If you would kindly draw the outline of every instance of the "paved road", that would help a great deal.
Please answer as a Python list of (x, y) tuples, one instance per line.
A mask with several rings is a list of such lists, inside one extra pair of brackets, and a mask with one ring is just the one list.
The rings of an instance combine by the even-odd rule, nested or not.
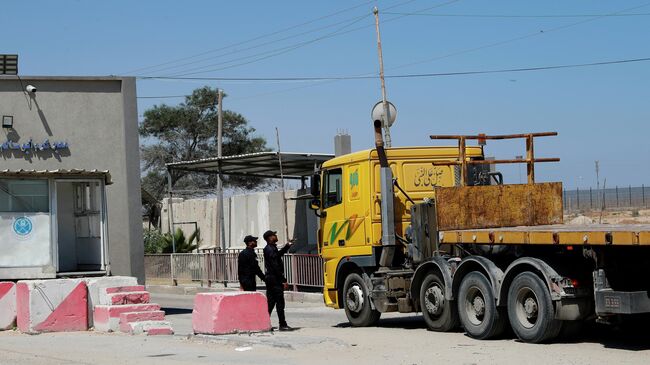
[[(511, 336), (492, 341), (476, 341), (460, 333), (436, 333), (427, 331), (420, 316), (393, 314), (384, 316), (376, 328), (352, 328), (347, 325), (344, 313), (313, 304), (288, 303), (287, 317), (290, 324), (301, 328), (294, 332), (251, 335), (234, 335), (218, 337), (190, 336), (192, 297), (177, 295), (154, 295), (153, 300), (164, 305), (176, 331), (176, 336), (150, 337), (92, 333), (61, 333), (32, 336), (11, 332), (0, 332), (0, 364), (94, 364), (249, 364), (424, 364), (453, 362), (460, 364), (650, 364), (650, 338), (641, 331), (635, 334), (595, 326), (584, 331), (573, 341), (548, 345), (528, 345), (514, 340)], [(277, 325), (275, 315), (272, 322)]]

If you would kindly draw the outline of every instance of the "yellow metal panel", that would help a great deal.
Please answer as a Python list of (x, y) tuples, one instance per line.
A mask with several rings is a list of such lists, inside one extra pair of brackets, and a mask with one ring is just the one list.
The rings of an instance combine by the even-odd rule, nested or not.
[(614, 231), (616, 232), (612, 232), (612, 244), (615, 245), (620, 245), (618, 244), (627, 245), (639, 245), (637, 233), (635, 232), (618, 232)]
[(639, 232), (639, 244), (642, 245), (646, 245), (646, 246), (650, 245), (650, 232)]

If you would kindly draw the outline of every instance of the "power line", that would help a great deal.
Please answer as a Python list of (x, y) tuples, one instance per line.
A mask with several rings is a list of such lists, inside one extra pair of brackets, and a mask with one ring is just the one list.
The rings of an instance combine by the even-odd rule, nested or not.
[[(623, 13), (649, 5), (650, 2), (642, 5), (622, 10), (608, 14), (596, 15), (592, 18), (561, 26), (528, 34), (502, 41), (492, 43), (452, 53), (421, 61), (406, 64), (391, 68), (393, 70), (427, 62), (497, 46), (543, 34), (571, 27), (605, 17)], [(168, 77), (168, 79), (235, 81), (282, 81), (280, 82), (315, 81), (334, 82), (344, 80), (369, 78), (376, 78), (375, 73), (353, 76), (331, 77), (283, 78), (217, 78), (195, 77)], [(540, 70), (544, 68), (536, 68), (530, 70), (524, 69), (493, 70), (491, 71), (467, 71), (455, 73), (421, 74), (415, 74), (423, 77), (479, 74), (482, 73), (515, 72)], [(549, 68), (558, 68), (581, 67), (601, 65), (613, 63), (634, 62), (646, 61), (648, 59), (635, 59), (633, 60), (623, 60), (591, 64), (564, 65), (556, 66), (549, 66)], [(302, 86), (273, 92), (274, 93), (291, 91), (308, 87), (316, 86), (316, 84)], [(389, 75), (390, 78), (396, 78), (415, 77), (411, 75)], [(459, 0), (456, 0), (430, 7), (433, 8), (447, 5)], [(154, 77), (141, 77), (141, 79), (166, 79), (163, 77), (152, 76)], [(383, 23), (401, 18), (408, 15), (402, 15), (385, 21)], [(431, 9), (427, 8), (411, 14), (416, 14)], [(256, 96), (266, 95), (271, 93), (254, 95)], [(356, 30), (361, 28), (358, 28), (347, 31), (348, 32)], [(234, 99), (244, 99), (242, 97)]]
[[(518, 72), (526, 72), (589, 67), (619, 64), (645, 62), (650, 61), (650, 57), (584, 63), (541, 66), (535, 66), (516, 68), (485, 70), (474, 70), (450, 72), (409, 74), (386, 75), (385, 78), (401, 79), (408, 78), (421, 78), (451, 76), (473, 75)], [(155, 77), (147, 79), (191, 80), (218, 81), (257, 81), (261, 82), (274, 81), (335, 81), (375, 79), (379, 76), (341, 76), (319, 77), (258, 77), (256, 78), (244, 77)], [(184, 97), (190, 95), (170, 95), (168, 96), (142, 96), (137, 98), (150, 98), (155, 99)]]
[(601, 17), (619, 17), (642, 16), (648, 16), (650, 13), (638, 13), (616, 14), (573, 14), (551, 15), (506, 15), (484, 14), (444, 14), (422, 13), (413, 13), (391, 12), (383, 12), (384, 14), (399, 15), (424, 16), (437, 17), (451, 17), (474, 18), (578, 18)]
[(398, 69), (431, 62), (450, 57), (485, 49), (495, 47), (525, 39), (534, 37), (565, 29), (583, 24), (618, 14), (624, 13), (650, 5), (650, 2), (637, 6), (602, 15), (598, 15), (594, 17), (567, 24), (543, 30), (533, 32), (520, 36), (504, 40), (454, 52), (415, 62), (413, 62), (390, 68), (392, 69)]
[[(354, 21), (358, 17), (350, 18), (334, 23), (299, 33), (290, 35), (277, 39), (260, 43), (244, 48), (238, 48), (228, 52), (212, 56), (202, 58), (197, 60), (157, 69), (155, 72), (160, 72), (197, 64), (207, 61), (221, 58), (225, 56), (240, 53), (251, 50), (268, 46), (272, 44), (277, 43), (333, 27), (350, 21)], [(220, 63), (201, 66), (176, 72), (179, 73), (205, 68), (254, 57), (263, 54), (271, 53), (278, 50), (265, 51), (261, 53), (245, 56), (240, 59), (235, 59)], [(369, 1), (324, 17), (316, 19), (320, 20), (348, 11), (353, 10), (369, 3), (373, 1)], [(386, 9), (392, 9), (412, 2), (417, 0), (407, 0), (391, 6)], [(236, 45), (243, 45), (251, 41), (244, 41)], [(315, 21), (303, 23), (299, 26), (307, 25)], [(223, 47), (217, 50), (227, 49), (233, 47)], [(256, 37), (254, 40), (267, 37)], [(272, 35), (277, 34), (281, 32), (274, 32)], [(287, 48), (293, 47), (289, 45)], [(296, 28), (296, 26), (289, 28)]]
[[(252, 45), (252, 46), (240, 49), (236, 49), (229, 52), (203, 58), (198, 60), (162, 68), (154, 71), (156, 72), (160, 72), (184, 67), (193, 65), (207, 61), (214, 60), (230, 55), (268, 46), (272, 44), (295, 38), (322, 30), (326, 29), (358, 19), (360, 17), (354, 17), (328, 25), (291, 35), (268, 42)], [(243, 59), (254, 57), (258, 55), (275, 51), (273, 50), (260, 53), (242, 57), (243, 58), (236, 58), (232, 60), (219, 63), (200, 66), (176, 72), (181, 72), (190, 71), (236, 61)]]
[(184, 57), (151, 66), (144, 67), (125, 72), (127, 74), (138, 72), (187, 60), (202, 56), (208, 54), (243, 45), (289, 31), (293, 29), (314, 23), (358, 8), (366, 5), (376, 0), (369, 0), (354, 6), (337, 11), (308, 21), (285, 28), (269, 33), (264, 34), (242, 41), (206, 51), (189, 56)]
[[(372, 24), (366, 25), (347, 30), (346, 28), (362, 20), (371, 14), (364, 14), (363, 16), (350, 19), (352, 22), (331, 33), (324, 35), (305, 41), (287, 46), (235, 59), (214, 64), (206, 65), (182, 71), (176, 71), (178, 73), (166, 76), (182, 76), (220, 71), (249, 64), (287, 53), (310, 44), (326, 39), (360, 30), (374, 25)], [(425, 8), (417, 11), (418, 12), (425, 11), (444, 6), (460, 1), (461, 0), (453, 0)], [(216, 66), (223, 65), (255, 57), (259, 58), (214, 69), (207, 69), (205, 68)], [(385, 23), (406, 17), (402, 15), (383, 21)], [(391, 8), (401, 6), (415, 0), (409, 0), (390, 7)], [(328, 25), (326, 28), (332, 27)], [(197, 71), (195, 72), (187, 72), (189, 71)], [(342, 23), (340, 22), (334, 25)], [(260, 57), (262, 55), (268, 55)]]
[[(204, 73), (222, 70), (237, 67), (280, 55), (319, 41), (325, 39), (330, 38), (339, 34), (347, 28), (369, 17), (368, 13), (363, 15), (355, 18), (351, 21), (334, 31), (325, 35), (303, 42), (258, 53), (251, 55), (217, 63), (196, 67), (179, 71), (175, 75), (180, 76)], [(203, 69), (216, 66), (226, 65), (231, 64), (223, 67), (207, 70)], [(238, 62), (252, 58), (253, 60), (242, 62)]]

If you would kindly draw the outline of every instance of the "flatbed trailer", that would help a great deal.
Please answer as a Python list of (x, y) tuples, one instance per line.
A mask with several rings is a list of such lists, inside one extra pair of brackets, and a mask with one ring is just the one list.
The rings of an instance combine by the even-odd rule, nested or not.
[(557, 224), (553, 225), (524, 226), (476, 229), (446, 230), (439, 232), (439, 239), (441, 244), (459, 244), (466, 243), (486, 245), (503, 244), (545, 245), (586, 246), (650, 246), (650, 224), (590, 224), (586, 225), (568, 224)]

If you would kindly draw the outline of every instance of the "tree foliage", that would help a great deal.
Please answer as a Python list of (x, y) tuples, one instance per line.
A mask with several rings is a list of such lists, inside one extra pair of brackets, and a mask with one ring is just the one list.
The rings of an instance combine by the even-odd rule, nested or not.
[[(165, 163), (199, 159), (217, 156), (217, 132), (218, 128), (217, 107), (217, 89), (206, 86), (195, 90), (178, 106), (157, 105), (144, 112), (144, 120), (140, 125), (140, 134), (144, 142), (141, 151), (143, 175), (143, 188), (160, 200), (167, 188)], [(224, 156), (268, 151), (265, 138), (255, 135), (255, 129), (250, 126), (246, 118), (240, 114), (229, 110), (223, 110), (223, 141), (222, 152)], [(175, 189), (207, 189), (216, 187), (216, 175), (190, 174), (186, 172), (174, 170), (172, 174), (172, 184)], [(242, 187), (250, 189), (260, 184), (260, 180), (245, 178), (224, 176), (224, 186)]]

